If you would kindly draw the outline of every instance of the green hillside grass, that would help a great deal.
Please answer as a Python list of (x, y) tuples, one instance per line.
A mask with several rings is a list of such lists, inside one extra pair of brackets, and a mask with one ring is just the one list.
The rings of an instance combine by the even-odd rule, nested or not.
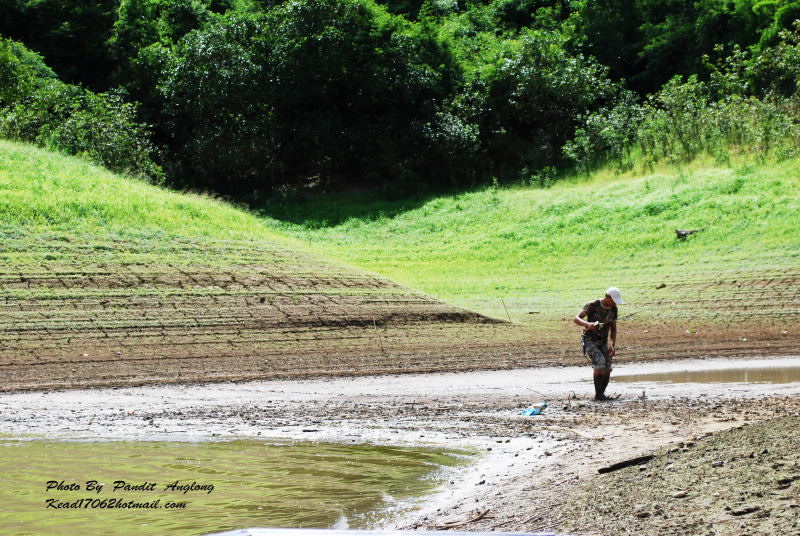
[(518, 328), (491, 321), (382, 278), (314, 254), (313, 246), (277, 231), (264, 220), (227, 203), (201, 196), (180, 194), (110, 173), (77, 158), (51, 153), (25, 145), (0, 141), (0, 364), (5, 380), (0, 390), (151, 383), (257, 379), (275, 377), (493, 368), (530, 365), (537, 356), (526, 351), (511, 353), (504, 348), (510, 339), (518, 340)]
[(28, 233), (75, 233), (88, 236), (114, 236), (121, 239), (161, 240), (166, 237), (199, 238), (225, 240), (263, 240), (285, 245), (300, 246), (299, 242), (268, 228), (260, 219), (227, 203), (199, 195), (175, 193), (134, 179), (122, 177), (84, 160), (66, 157), (24, 144), (0, 140), (0, 209), (2, 230), (9, 233), (18, 230)]
[[(600, 172), (588, 178), (574, 177), (549, 188), (529, 187), (491, 188), (422, 200), (380, 201), (366, 194), (349, 193), (307, 198), (301, 202), (273, 202), (261, 218), (213, 198), (171, 192), (131, 179), (123, 178), (77, 159), (69, 159), (25, 145), (3, 141), (0, 145), (0, 208), (3, 233), (58, 237), (59, 233), (137, 241), (158, 248), (173, 237), (189, 240), (258, 241), (322, 255), (380, 274), (448, 302), (494, 316), (524, 323), (564, 320), (566, 314), (613, 283), (622, 288), (632, 311), (693, 297), (694, 289), (749, 278), (771, 279), (775, 274), (795, 273), (800, 265), (800, 235), (795, 231), (800, 217), (800, 160), (725, 169), (701, 162), (679, 171), (668, 167), (649, 174)], [(675, 229), (705, 229), (685, 241), (676, 240)], [(706, 302), (719, 298), (718, 294), (701, 296)], [(205, 266), (216, 262), (213, 255), (203, 260)], [(27, 252), (19, 251), (15, 259), (23, 261)]]
[[(402, 202), (382, 203), (365, 196), (337, 195), (308, 200), (304, 205), (269, 206), (266, 213), (307, 214), (306, 220), (294, 224), (273, 220), (273, 227), (314, 245), (318, 250), (422, 290), (444, 300), (504, 319), (508, 313), (515, 321), (530, 322), (544, 318), (527, 313), (548, 314), (559, 320), (593, 296), (600, 296), (607, 285), (618, 285), (631, 303), (628, 311), (642, 310), (643, 305), (690, 298), (691, 291), (669, 296), (675, 284), (663, 287), (656, 298), (650, 295), (657, 285), (680, 282), (680, 287), (702, 286), (703, 281), (735, 281), (738, 273), (746, 272), (755, 277), (795, 270), (800, 266), (800, 196), (800, 161), (794, 160), (777, 164), (723, 168), (699, 162), (681, 171), (667, 168), (648, 174), (601, 172), (587, 178), (575, 178), (548, 188), (522, 187), (494, 188), (431, 199), (402, 211)], [(675, 229), (704, 229), (684, 242), (676, 239)]]

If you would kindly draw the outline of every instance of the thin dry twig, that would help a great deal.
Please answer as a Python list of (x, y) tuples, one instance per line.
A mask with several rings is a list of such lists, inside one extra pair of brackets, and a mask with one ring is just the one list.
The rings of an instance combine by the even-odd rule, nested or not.
[(463, 521), (447, 523), (441, 525), (433, 526), (437, 530), (446, 530), (452, 528), (469, 524), (475, 522), (484, 518), (490, 512), (491, 508), (485, 510), (476, 516), (472, 518)]

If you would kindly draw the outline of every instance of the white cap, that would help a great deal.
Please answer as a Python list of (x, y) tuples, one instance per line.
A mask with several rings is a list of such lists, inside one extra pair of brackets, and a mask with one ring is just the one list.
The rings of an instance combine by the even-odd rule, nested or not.
[(623, 304), (625, 303), (621, 298), (620, 290), (615, 287), (611, 287), (607, 289), (606, 294), (611, 297), (615, 304)]

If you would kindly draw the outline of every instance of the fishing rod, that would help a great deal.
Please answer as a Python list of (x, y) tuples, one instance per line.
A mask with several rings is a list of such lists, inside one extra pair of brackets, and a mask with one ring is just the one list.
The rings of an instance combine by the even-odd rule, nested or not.
[(618, 320), (626, 319), (631, 317), (642, 312), (644, 312), (660, 307), (662, 307), (666, 304), (662, 303), (656, 303), (649, 307), (644, 308), (622, 316), (618, 317), (617, 321)]

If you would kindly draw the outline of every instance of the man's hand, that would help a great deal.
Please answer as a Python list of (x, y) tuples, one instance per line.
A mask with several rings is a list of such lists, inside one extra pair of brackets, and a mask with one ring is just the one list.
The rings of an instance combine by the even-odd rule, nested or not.
[(596, 321), (592, 323), (587, 323), (586, 327), (584, 328), (588, 331), (592, 331), (598, 329), (600, 325), (599, 321)]
[(614, 357), (616, 354), (616, 350), (615, 345), (611, 344), (608, 348), (609, 354), (610, 357)]

